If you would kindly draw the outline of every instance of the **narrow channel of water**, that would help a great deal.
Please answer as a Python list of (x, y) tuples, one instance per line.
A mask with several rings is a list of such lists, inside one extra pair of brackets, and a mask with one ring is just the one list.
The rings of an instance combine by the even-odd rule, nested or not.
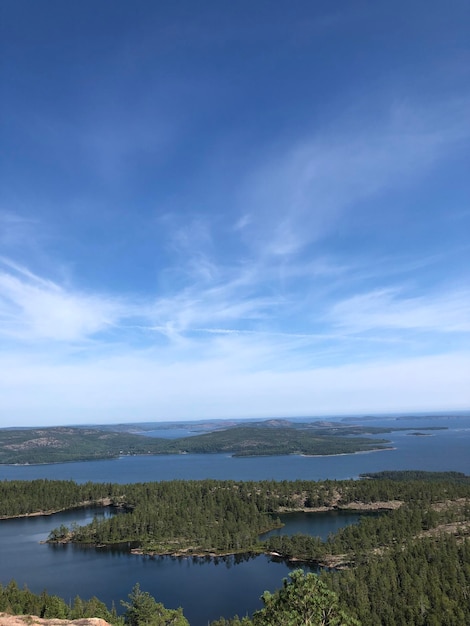
[(301, 534), (319, 537), (324, 541), (328, 538), (329, 534), (333, 534), (339, 531), (340, 529), (350, 525), (357, 524), (364, 515), (379, 515), (375, 512), (335, 511), (329, 511), (315, 513), (297, 512), (280, 514), (279, 518), (284, 525), (283, 527), (272, 530), (262, 535), (262, 538), (273, 536)]
[[(135, 583), (139, 582), (142, 588), (170, 608), (182, 606), (191, 626), (207, 626), (208, 621), (224, 616), (250, 614), (262, 606), (260, 596), (267, 589), (274, 591), (293, 567), (265, 556), (245, 556), (211, 559), (136, 556), (121, 548), (107, 549), (86, 548), (70, 545), (54, 545), (39, 543), (46, 539), (51, 529), (61, 525), (87, 524), (96, 516), (108, 515), (109, 511), (101, 509), (85, 509), (65, 512), (49, 516), (4, 520), (0, 522), (0, 582), (5, 585), (12, 579), (39, 594), (44, 588), (71, 603), (76, 595), (86, 598), (96, 596), (110, 607), (113, 602), (120, 611), (120, 600), (125, 600)], [(306, 532), (324, 537), (344, 526), (359, 521), (358, 513), (332, 513), (283, 515), (286, 526), (281, 530), (285, 533)]]

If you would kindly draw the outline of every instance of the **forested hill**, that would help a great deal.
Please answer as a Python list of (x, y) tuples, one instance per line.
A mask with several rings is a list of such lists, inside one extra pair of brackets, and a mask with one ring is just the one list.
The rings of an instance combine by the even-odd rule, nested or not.
[(272, 455), (289, 454), (324, 455), (351, 453), (386, 448), (389, 442), (385, 439), (371, 438), (365, 435), (389, 433), (391, 429), (333, 424), (302, 424), (271, 420), (264, 423), (237, 426), (193, 436), (170, 440), (146, 436), (105, 428), (56, 427), (35, 429), (0, 429), (0, 464), (32, 464), (113, 458), (124, 455), (204, 453), (228, 453), (238, 456)]
[(37, 429), (0, 429), (0, 464), (33, 464), (114, 458), (120, 455), (158, 453), (160, 449), (158, 444), (160, 440), (154, 440), (150, 438), (132, 434), (100, 430), (93, 428), (52, 427)]
[[(230, 453), (236, 456), (282, 455), (291, 454), (320, 455), (351, 453), (375, 449), (385, 448), (388, 441), (384, 439), (374, 439), (358, 436), (367, 431), (360, 427), (346, 427), (342, 429), (324, 427), (320, 429), (265, 425), (250, 426), (238, 426), (228, 429), (175, 440), (167, 443), (166, 450), (173, 453)], [(384, 429), (377, 429), (373, 432), (391, 432)], [(357, 435), (354, 439), (348, 435)]]

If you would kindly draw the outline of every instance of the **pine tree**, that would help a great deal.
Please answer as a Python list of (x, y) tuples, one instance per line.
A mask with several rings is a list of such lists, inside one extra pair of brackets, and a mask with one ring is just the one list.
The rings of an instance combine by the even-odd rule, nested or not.
[(183, 615), (181, 609), (173, 610), (165, 608), (162, 603), (157, 603), (153, 597), (147, 592), (143, 592), (140, 588), (139, 583), (136, 583), (132, 591), (129, 595), (130, 602), (120, 602), (127, 609), (124, 616), (126, 624), (130, 626), (189, 626), (189, 624)]
[(265, 592), (262, 597), (264, 608), (253, 614), (253, 626), (358, 626), (360, 622), (348, 616), (340, 609), (337, 596), (313, 573), (304, 574), (303, 570), (299, 569), (290, 574), (288, 579), (284, 579), (282, 588), (273, 593)]

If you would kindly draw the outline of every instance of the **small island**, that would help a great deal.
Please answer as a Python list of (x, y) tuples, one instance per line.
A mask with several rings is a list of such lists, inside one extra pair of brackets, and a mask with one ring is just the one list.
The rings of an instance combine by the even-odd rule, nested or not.
[(417, 431), (408, 433), (407, 434), (411, 436), (423, 437), (428, 436), (432, 436), (431, 433), (425, 433)]
[[(74, 524), (51, 529), (48, 543), (72, 543), (104, 550), (117, 548), (147, 558), (159, 555), (196, 559), (248, 560), (262, 553), (275, 560), (326, 566), (320, 578), (364, 624), (383, 623), (384, 609), (397, 615), (396, 623), (419, 624), (423, 621), (407, 619), (409, 608), (417, 606), (415, 600), (431, 590), (437, 616), (442, 616), (441, 604), (452, 600), (461, 616), (460, 607), (466, 606), (470, 527), (470, 477), (457, 472), (385, 471), (356, 480), (332, 481), (223, 481), (217, 480), (156, 482), (124, 484), (45, 480), (0, 482), (0, 518), (49, 513), (84, 506), (107, 507), (110, 514), (83, 526)], [(263, 531), (282, 526), (281, 515), (297, 511), (314, 512), (346, 509), (361, 511), (377, 511), (376, 515), (364, 514), (358, 523), (346, 526), (325, 540), (308, 534), (262, 536)], [(212, 626), (240, 625), (238, 618), (227, 621), (223, 617)], [(406, 581), (407, 589), (386, 584), (399, 578)], [(11, 583), (6, 589), (18, 596), (18, 587)], [(454, 574), (463, 584), (448, 585)], [(377, 588), (377, 580), (385, 583)]]
[[(188, 557), (213, 557), (264, 553), (292, 560), (313, 562), (331, 567), (354, 561), (357, 550), (371, 549), (395, 541), (396, 533), (403, 534), (405, 527), (410, 537), (434, 529), (465, 535), (470, 533), (470, 518), (467, 504), (470, 498), (470, 477), (456, 473), (395, 472), (374, 474), (356, 481), (225, 481), (215, 480), (138, 483), (125, 485), (92, 483), (78, 484), (72, 481), (13, 481), (0, 484), (0, 517), (40, 514), (86, 506), (109, 507), (112, 514), (83, 526), (61, 526), (50, 531), (48, 543), (74, 543), (105, 548), (119, 546), (136, 554)], [(359, 525), (345, 528), (325, 542), (314, 536), (297, 535), (293, 536), (276, 535), (261, 540), (263, 533), (283, 526), (278, 515), (300, 511), (314, 514), (328, 510), (383, 511), (381, 516), (366, 516)]]

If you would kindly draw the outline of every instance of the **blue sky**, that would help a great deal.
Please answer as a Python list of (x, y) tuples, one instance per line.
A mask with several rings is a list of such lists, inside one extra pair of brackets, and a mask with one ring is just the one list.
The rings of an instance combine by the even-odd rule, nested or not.
[(84, 0), (76, 4), (59, 0), (3, 0), (0, 5), (1, 168), (0, 184), (0, 426), (237, 417), (288, 416), (469, 409), (470, 402), (470, 6), (467, 0), (395, 2), (224, 2)]

